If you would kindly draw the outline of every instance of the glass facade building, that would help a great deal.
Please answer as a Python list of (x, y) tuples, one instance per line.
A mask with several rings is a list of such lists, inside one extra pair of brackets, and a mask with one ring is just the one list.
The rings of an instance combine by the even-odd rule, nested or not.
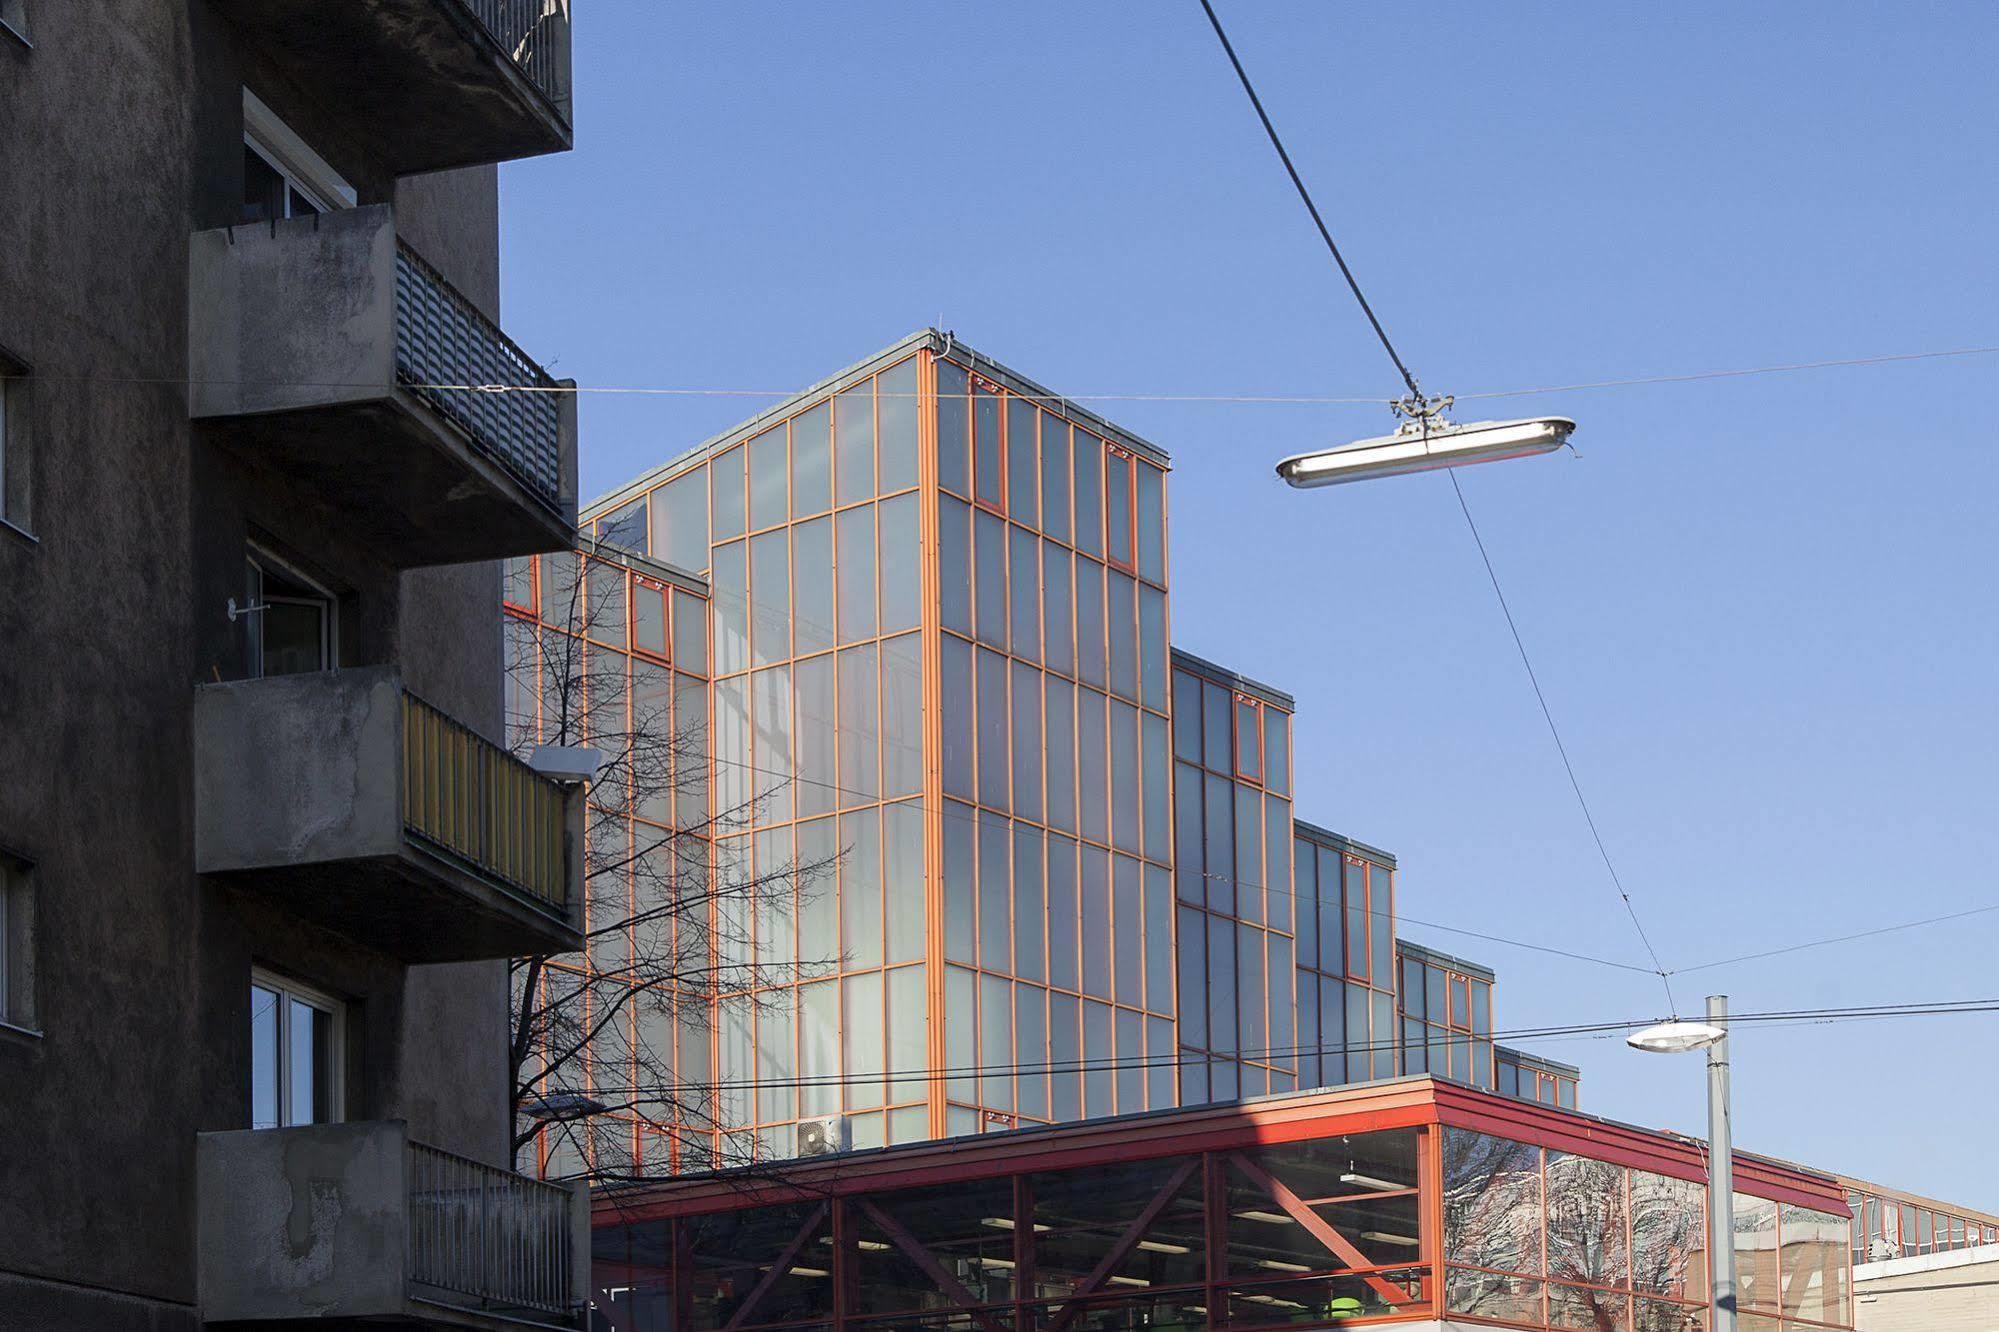
[[(594, 1240), (595, 1316), (612, 1332), (921, 1329), (925, 1332), (1178, 1332), (1379, 1322), (1664, 1332), (1706, 1328), (1705, 1170), (1698, 1144), (1421, 1077), (1019, 1132), (668, 1183), (600, 1203)], [(1745, 1155), (1738, 1160), (1734, 1235), (1744, 1332), (1814, 1332), (1852, 1325), (1843, 1193), (1834, 1179)]]
[(1999, 1244), (1999, 1216), (1842, 1176), (1852, 1214), (1850, 1244), (1854, 1265), (1956, 1251), (1982, 1245)]
[[(510, 565), (505, 604), (516, 742), (593, 743), (635, 756), (592, 787), (590, 952), (552, 968), (575, 984), (607, 985), (663, 953), (699, 985), (673, 984), (670, 1011), (611, 1022), (592, 1044), (587, 1095), (619, 1107), (578, 1144), (544, 1153), (548, 1171), (654, 1174), (798, 1154), (801, 1134), (863, 1148), (1434, 1071), (1488, 1089), (1502, 1081), (1491, 1044), (1491, 971), (1396, 939), (1394, 856), (1294, 816), (1291, 695), (1170, 645), (1165, 456), (1157, 448), (940, 333), (920, 332), (585, 507), (584, 550)], [(676, 894), (704, 899), (696, 910), (659, 909)]]

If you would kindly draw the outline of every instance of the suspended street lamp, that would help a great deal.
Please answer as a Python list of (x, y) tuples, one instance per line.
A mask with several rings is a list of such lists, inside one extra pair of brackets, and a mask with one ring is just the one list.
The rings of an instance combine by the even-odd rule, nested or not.
[(1738, 1332), (1733, 1206), (1733, 1161), (1726, 995), (1707, 998), (1707, 1022), (1674, 1019), (1627, 1035), (1627, 1044), (1640, 1051), (1671, 1054), (1707, 1051), (1709, 1138), (1708, 1236), (1710, 1289), (1708, 1332)]
[(1276, 473), (1293, 487), (1310, 488), (1543, 454), (1564, 447), (1577, 424), (1566, 417), (1546, 417), (1452, 424), (1441, 416), (1451, 398), (1423, 399), (1413, 397), (1393, 405), (1405, 419), (1395, 433), (1288, 457), (1277, 464)]

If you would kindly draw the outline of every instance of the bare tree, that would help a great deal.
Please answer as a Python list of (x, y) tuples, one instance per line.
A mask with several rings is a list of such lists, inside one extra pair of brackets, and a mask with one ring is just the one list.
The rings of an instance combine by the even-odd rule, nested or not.
[(787, 946), (799, 902), (822, 889), (839, 856), (802, 863), (790, 856), (751, 855), (747, 831), (784, 789), (783, 781), (716, 782), (723, 790), (755, 791), (721, 809), (710, 785), (706, 682), (629, 651), (634, 622), (666, 641), (665, 602), (657, 616), (628, 614), (633, 584), (623, 554), (606, 548), (583, 560), (572, 553), (540, 556), (539, 625), (509, 616), (507, 654), (510, 741), (522, 751), (536, 743), (589, 745), (602, 756), (586, 805), (585, 952), (523, 957), (512, 962), (511, 1092), (517, 1169), (542, 1135), (573, 1167), (550, 1172), (610, 1184), (640, 1174), (631, 1146), (635, 1128), (650, 1128), (683, 1144), (715, 1142), (714, 1155), (689, 1157), (690, 1164), (743, 1164), (755, 1158), (755, 1144), (733, 1129), (748, 1121), (744, 1091), (710, 1069), (709, 1036), (721, 1014), (734, 1026), (792, 990), (769, 991), (824, 971), (833, 961), (801, 963)]

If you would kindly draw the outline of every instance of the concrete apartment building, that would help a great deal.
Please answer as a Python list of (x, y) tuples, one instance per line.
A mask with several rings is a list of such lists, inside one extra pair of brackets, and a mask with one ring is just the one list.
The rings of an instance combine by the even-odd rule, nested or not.
[(499, 326), (496, 163), (570, 145), (566, 0), (0, 0), (0, 685), (0, 1127), (0, 1327), (100, 1330), (383, 1320), (413, 1325), (575, 1324), (579, 1196), (509, 1174), (505, 957), (578, 944), (578, 798), (501, 750), (499, 559), (571, 544), (576, 510), (574, 415), (557, 394), (470, 395), (430, 385), (553, 386)]

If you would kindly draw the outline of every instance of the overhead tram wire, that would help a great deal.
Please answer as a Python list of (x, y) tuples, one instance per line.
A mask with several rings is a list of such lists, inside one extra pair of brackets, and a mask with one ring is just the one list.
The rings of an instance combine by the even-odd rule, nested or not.
[(1629, 891), (1625, 888), (1597, 824), (1541, 686), (1483, 539), (1470, 511), (1455, 469), (1446, 468), (1461, 511), (1472, 535), (1540, 709), (1593, 840), (1613, 884), (1667, 994), (1669, 1009), (1676, 1017), (1678, 1012), (1668, 971), (1664, 966), (1636, 911)]
[[(1171, 1054), (944, 1066), (939, 1068), (847, 1072), (764, 1078), (727, 1078), (701, 1082), (680, 1082), (658, 1089), (595, 1083), (601, 1092), (750, 1090), (785, 1087), (829, 1087), (888, 1082), (955, 1081), (985, 1077), (1056, 1075), (1172, 1067), (1193, 1063), (1226, 1062), (1269, 1062), (1302, 1054), (1333, 1055), (1396, 1051), (1400, 1041), (1392, 1039), (1321, 1045), (1296, 1045), (1220, 1053), (1177, 1049)], [(1924, 1017), (1972, 1016), (1999, 1012), (1999, 997), (1815, 1009), (1777, 1010), (1729, 1014), (1732, 1026), (1800, 1026)], [(1496, 1030), (1479, 1039), (1525, 1043), (1591, 1036), (1608, 1039), (1648, 1024), (1655, 1019), (1624, 1019)]]
[[(413, 382), (390, 384), (374, 382), (249, 379), (192, 379), (186, 376), (119, 376), (38, 371), (18, 374), (0, 371), (0, 380), (152, 386), (217, 386), (349, 389), (404, 389), (445, 392), (587, 396), (606, 395), (783, 399), (800, 395), (801, 389), (753, 389), (650, 385), (519, 385)], [(1489, 400), (1634, 387), (1683, 384), (1784, 373), (1999, 355), (1999, 345), (1811, 361), (1454, 394), (1456, 401)], [(1393, 406), (1401, 398), (1260, 393), (1071, 393), (1057, 394), (1021, 393), (1015, 396), (1048, 406), (1064, 401), (1302, 406)], [(893, 398), (922, 398), (922, 392), (878, 391), (878, 395)]]
[[(1679, 976), (1812, 949), (1831, 946), (1999, 911), (1999, 902), (1970, 909), (1791, 944), (1688, 966), (1668, 969), (1668, 976)], [(1389, 911), (1378, 911), (1370, 907), (1362, 913), (1369, 917), (1385, 916), (1399, 922), (1501, 945), (1648, 976), (1658, 976), (1656, 968)], [(883, 796), (821, 779), (801, 777), (738, 760), (714, 758), (716, 764), (825, 789), (867, 802), (922, 804), (922, 796)], [(1244, 884), (1233, 876), (1207, 871), (1174, 870), (1176, 874), (1192, 874), (1203, 881), (1228, 882), (1240, 887), (1259, 888), (1266, 896), (1299, 899), (1305, 896), (1297, 890), (1268, 885)], [(981, 825), (976, 815), (959, 814), (947, 808), (939, 811), (941, 817), (975, 828)], [(688, 833), (663, 830), (668, 839)], [(630, 817), (616, 810), (605, 811), (618, 817)], [(718, 834), (725, 839), (735, 834)]]
[[(1203, 10), (1277, 154), (1354, 297), (1407, 388), (1410, 396), (1395, 406), (1398, 413), (1420, 422), (1426, 443), (1431, 419), (1448, 400), (1426, 398), (1360, 287), (1276, 129), (1222, 25), (1211, 0), (1199, 0)], [(1622, 883), (1587, 802), (1482, 539), (1454, 471), (1446, 467), (1463, 514), (1473, 536), (1582, 812), (1619, 896), (1628, 913), (1667, 996), (1669, 1010), (1676, 1015), (1678, 1011), (1669, 976), (1637, 914), (1632, 898)]]

